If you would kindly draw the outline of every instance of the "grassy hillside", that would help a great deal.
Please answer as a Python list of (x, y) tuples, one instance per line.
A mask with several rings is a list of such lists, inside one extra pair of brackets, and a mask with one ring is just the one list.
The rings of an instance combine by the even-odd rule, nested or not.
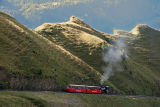
[(111, 45), (105, 40), (108, 40), (112, 37), (106, 36), (109, 35), (98, 31), (97, 31), (91, 27), (81, 20), (73, 16), (72, 16), (68, 22), (60, 23), (46, 23), (36, 28), (35, 31), (36, 31), (40, 34), (41, 34), (53, 42), (63, 47), (86, 62), (87, 63), (100, 72), (102, 72), (101, 69), (102, 65), (104, 64), (102, 60), (102, 51), (104, 48), (105, 47)]
[(121, 62), (122, 72), (117, 73), (113, 76), (107, 81), (105, 81), (104, 85), (110, 85), (117, 93), (128, 94), (160, 95), (160, 78), (159, 80), (160, 72), (160, 58), (159, 54), (160, 48), (159, 49), (160, 43), (160, 32), (145, 25), (139, 25), (134, 28), (131, 32), (127, 33), (120, 30), (116, 30), (116, 35), (111, 35), (104, 33), (98, 31), (92, 28), (81, 20), (75, 17), (71, 17), (70, 21), (62, 23), (46, 23), (36, 28), (36, 32), (32, 31), (19, 23), (15, 19), (8, 15), (4, 13), (0, 12), (0, 89), (8, 89), (31, 90), (61, 90), (65, 89), (66, 84), (72, 83), (79, 84), (95, 85), (99, 85), (101, 76), (103, 72), (100, 68), (105, 64), (102, 60), (102, 52), (105, 47), (114, 46), (113, 42), (115, 41), (117, 37), (123, 38), (127, 38), (126, 43), (128, 46), (128, 57)]
[(87, 84), (99, 84), (99, 82), (100, 74), (90, 66), (86, 63), (77, 57), (73, 55), (60, 46), (56, 45), (43, 37), (33, 32), (29, 29), (22, 25), (13, 18), (10, 16), (4, 13), (0, 12), (0, 88), (2, 89), (6, 88), (28, 90), (51, 90), (64, 89), (65, 85), (69, 83), (73, 83), (80, 84), (80, 83)]
[(117, 74), (111, 78), (110, 79), (111, 82), (119, 89), (123, 90), (127, 93), (132, 94), (137, 94), (156, 95), (160, 95), (160, 91), (159, 93), (160, 87), (160, 77), (159, 79), (160, 73), (160, 55), (159, 57), (160, 49), (160, 31), (154, 29), (149, 27), (146, 25), (137, 25), (130, 33), (122, 32), (123, 31), (119, 32), (124, 35), (118, 35), (121, 37), (128, 37), (131, 39), (126, 40), (128, 47), (128, 58), (124, 61), (122, 62), (123, 72)]
[(132, 46), (133, 47), (134, 47), (132, 51), (134, 56), (135, 55), (136, 55), (135, 59), (142, 64), (146, 64), (148, 68), (149, 67), (152, 71), (159, 73), (160, 69), (160, 54), (159, 56), (160, 50), (160, 31), (154, 29), (149, 27), (150, 26), (144, 25), (137, 25), (131, 32), (135, 31), (137, 32), (137, 36), (136, 40), (133, 41)]
[(113, 41), (117, 41), (116, 40), (117, 37), (122, 38), (126, 38), (125, 42), (128, 47), (128, 57), (121, 64), (122, 68), (122, 72), (118, 73), (117, 73), (113, 76), (107, 81), (104, 83), (107, 85), (111, 85), (116, 86), (115, 90), (116, 89), (120, 90), (122, 93), (133, 94), (160, 95), (159, 91), (160, 81), (159, 77), (160, 75), (159, 62), (160, 64), (159, 51), (160, 42), (159, 38), (160, 32), (149, 27), (145, 25), (139, 25), (134, 28), (131, 32), (128, 32), (120, 30), (114, 30), (115, 34), (111, 35), (102, 33), (95, 30), (81, 20), (77, 18), (71, 16), (70, 21), (62, 23), (46, 23), (42, 25), (35, 29), (37, 32), (50, 40), (54, 43), (60, 45), (69, 51), (83, 60), (101, 73), (103, 73), (101, 67), (105, 64), (102, 60), (102, 53), (104, 48), (113, 45)]
[(1, 92), (0, 95), (0, 106), (6, 107), (11, 106), (22, 107), (26, 106), (39, 107), (59, 107), (63, 106), (86, 107), (94, 107), (92, 106), (101, 107), (106, 107), (104, 106), (111, 107), (152, 107), (158, 107), (160, 104), (160, 98), (153, 98), (145, 97), (147, 98), (141, 97), (134, 97), (114, 96), (95, 94), (79, 94), (73, 93), (75, 94), (67, 93), (63, 93), (45, 92)]

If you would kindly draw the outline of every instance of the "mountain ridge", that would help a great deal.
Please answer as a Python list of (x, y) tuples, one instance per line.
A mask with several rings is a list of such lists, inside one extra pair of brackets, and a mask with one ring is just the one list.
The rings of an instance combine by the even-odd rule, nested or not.
[[(72, 16), (69, 21), (60, 23), (47, 23), (43, 24), (35, 29), (35, 31), (42, 35), (43, 35), (53, 42), (63, 47), (69, 51), (76, 56), (77, 56), (88, 63), (90, 65), (97, 64), (96, 70), (101, 70), (101, 64), (103, 64), (103, 62), (101, 59), (101, 51), (105, 46), (106, 45), (111, 45), (105, 40), (111, 38), (110, 36), (108, 37), (102, 33), (98, 31), (94, 30), (90, 26), (86, 24), (80, 19)], [(80, 54), (79, 51), (81, 50), (84, 52)], [(94, 61), (93, 56), (95, 56), (95, 60)], [(76, 20), (76, 23), (72, 23), (75, 22)], [(97, 62), (98, 60), (99, 64)], [(98, 58), (97, 56), (98, 54)]]
[(138, 35), (142, 33), (143, 33), (143, 31), (149, 30), (160, 31), (158, 30), (153, 28), (145, 24), (137, 24), (139, 25), (135, 25), (137, 26), (133, 28), (129, 33), (136, 34), (134, 35)]

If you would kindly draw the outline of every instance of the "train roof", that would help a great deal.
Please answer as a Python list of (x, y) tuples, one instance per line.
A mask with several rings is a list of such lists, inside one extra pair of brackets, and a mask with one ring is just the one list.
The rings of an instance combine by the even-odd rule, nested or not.
[(99, 86), (86, 86), (89, 87), (101, 87)]
[(99, 86), (91, 86), (85, 85), (81, 85), (69, 84), (69, 86), (81, 86), (92, 87), (101, 87)]
[(69, 84), (69, 86), (87, 86), (85, 85), (81, 85)]

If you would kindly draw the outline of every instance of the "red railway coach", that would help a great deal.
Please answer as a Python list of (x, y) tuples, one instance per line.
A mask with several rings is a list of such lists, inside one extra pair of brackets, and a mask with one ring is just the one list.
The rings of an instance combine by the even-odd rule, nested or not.
[(87, 93), (97, 93), (101, 94), (102, 92), (101, 87), (97, 86), (87, 86), (86, 89)]
[(102, 92), (101, 87), (97, 86), (93, 86), (81, 85), (73, 85), (71, 84), (67, 86), (66, 90), (67, 92), (71, 92), (84, 93), (97, 93), (101, 94)]

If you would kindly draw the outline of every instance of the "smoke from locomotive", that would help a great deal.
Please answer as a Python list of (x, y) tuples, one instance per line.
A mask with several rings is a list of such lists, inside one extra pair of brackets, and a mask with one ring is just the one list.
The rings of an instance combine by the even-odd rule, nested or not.
[(117, 72), (121, 72), (122, 70), (120, 63), (126, 58), (127, 54), (127, 47), (125, 43), (125, 39), (119, 38), (118, 38), (115, 43), (114, 46), (111, 46), (105, 49), (104, 50), (103, 55), (103, 59), (107, 66), (102, 67), (102, 69), (104, 72), (102, 77), (101, 78), (100, 84), (102, 85), (104, 82), (105, 81), (107, 80)]

